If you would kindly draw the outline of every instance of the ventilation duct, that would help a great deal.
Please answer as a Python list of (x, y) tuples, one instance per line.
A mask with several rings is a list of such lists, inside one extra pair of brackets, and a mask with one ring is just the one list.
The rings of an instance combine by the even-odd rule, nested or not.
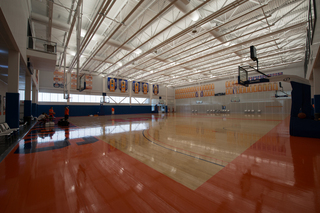
[[(194, 9), (190, 4), (185, 4), (185, 3), (189, 2), (185, 0), (183, 0), (183, 2), (180, 0), (178, 0), (173, 3), (176, 7), (178, 9), (185, 14)], [(200, 17), (199, 13), (196, 11), (192, 12), (194, 13), (189, 14), (189, 16), (193, 21), (197, 21)], [(171, 2), (173, 2), (173, 0), (168, 0)]]

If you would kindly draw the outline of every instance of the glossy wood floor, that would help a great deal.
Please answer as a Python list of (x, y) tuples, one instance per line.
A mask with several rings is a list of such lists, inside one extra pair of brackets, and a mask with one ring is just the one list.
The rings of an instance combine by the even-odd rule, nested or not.
[(227, 115), (183, 114), (140, 114), (91, 117), (72, 117), (68, 120), (73, 124), (66, 128), (56, 126), (50, 127), (35, 126), (29, 133), (0, 164), (0, 212), (320, 212), (320, 139), (289, 137), (289, 115), (255, 115), (231, 114)]

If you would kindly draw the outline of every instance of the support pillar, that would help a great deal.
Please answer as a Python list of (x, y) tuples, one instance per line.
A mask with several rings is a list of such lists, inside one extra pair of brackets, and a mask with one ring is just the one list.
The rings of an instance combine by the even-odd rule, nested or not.
[(31, 122), (30, 121), (32, 113), (32, 108), (31, 95), (31, 91), (32, 79), (30, 75), (28, 74), (26, 74), (25, 79), (25, 92), (24, 109), (24, 117), (25, 121)]
[(10, 127), (11, 128), (19, 128), (20, 105), (19, 90), (19, 81), (20, 59), (20, 53), (16, 51), (9, 51), (8, 60), (8, 89), (6, 95), (6, 107), (6, 122)]
[(103, 81), (102, 90), (103, 88), (102, 92), (105, 93), (106, 91), (106, 79), (107, 78), (103, 77), (103, 80), (102, 83)]
[(314, 105), (315, 113), (320, 113), (320, 68), (317, 68), (313, 70), (313, 87), (314, 101)]
[(39, 113), (38, 115), (38, 91), (35, 85), (33, 85), (32, 90), (32, 113), (33, 117), (38, 117)]
[(150, 101), (150, 105), (152, 105), (152, 101), (153, 91), (153, 85), (151, 84), (149, 84), (149, 95)]
[(132, 92), (133, 88), (132, 87), (133, 82), (131, 81), (129, 82), (128, 80), (129, 92), (129, 103), (130, 107), (132, 104), (131, 105)]
[(168, 105), (168, 89), (166, 85), (166, 105)]
[(67, 105), (70, 105), (70, 97), (71, 83), (71, 72), (69, 72), (65, 75), (67, 76), (67, 80), (69, 79), (69, 81), (66, 81), (68, 83), (66, 84), (68, 96), (69, 98), (67, 100)]

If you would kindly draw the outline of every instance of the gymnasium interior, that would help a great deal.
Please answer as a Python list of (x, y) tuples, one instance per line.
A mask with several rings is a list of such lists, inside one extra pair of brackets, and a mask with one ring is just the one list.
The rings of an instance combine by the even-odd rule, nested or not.
[(27, 212), (244, 212), (320, 212), (320, 24), (317, 18), (320, 13), (320, 2), (316, 0), (0, 0), (0, 213)]

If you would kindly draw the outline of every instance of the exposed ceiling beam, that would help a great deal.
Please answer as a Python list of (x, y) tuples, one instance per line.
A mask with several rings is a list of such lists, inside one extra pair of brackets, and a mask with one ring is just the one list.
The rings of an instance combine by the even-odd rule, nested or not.
[(48, 2), (47, 0), (47, 6), (48, 10), (47, 8), (48, 12), (47, 10), (49, 21), (48, 20), (47, 30), (47, 41), (51, 41), (51, 37), (52, 25), (53, 7), (53, 0), (49, 0)]

